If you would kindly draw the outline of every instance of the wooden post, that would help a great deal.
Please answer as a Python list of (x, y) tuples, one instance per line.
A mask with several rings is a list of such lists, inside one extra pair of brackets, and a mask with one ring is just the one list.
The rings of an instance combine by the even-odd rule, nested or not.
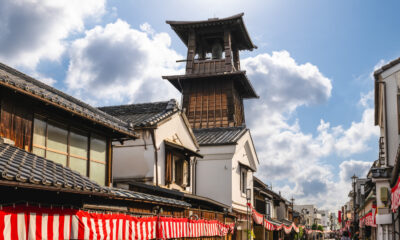
[(225, 72), (231, 72), (232, 70), (232, 66), (231, 41), (231, 34), (229, 30), (225, 30), (224, 33), (224, 40), (225, 58)]
[(188, 41), (188, 46), (187, 61), (186, 70), (186, 74), (192, 74), (193, 66), (194, 59), (196, 50), (196, 43), (195, 34), (194, 30), (191, 30), (189, 34)]

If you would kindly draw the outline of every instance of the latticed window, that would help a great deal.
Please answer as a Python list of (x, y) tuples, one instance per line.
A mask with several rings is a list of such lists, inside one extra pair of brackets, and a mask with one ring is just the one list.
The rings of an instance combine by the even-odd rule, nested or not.
[(84, 131), (65, 124), (62, 124), (39, 116), (35, 116), (34, 121), (32, 152), (37, 155), (69, 167), (83, 175), (87, 176), (91, 179), (102, 185), (105, 185), (106, 173), (106, 151), (107, 147), (106, 138), (89, 131)]

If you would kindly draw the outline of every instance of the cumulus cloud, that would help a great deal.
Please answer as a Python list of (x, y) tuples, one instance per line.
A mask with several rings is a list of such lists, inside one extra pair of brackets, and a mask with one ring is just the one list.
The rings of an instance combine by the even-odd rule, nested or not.
[(349, 183), (351, 182), (351, 178), (354, 174), (355, 175), (360, 178), (361, 176), (361, 178), (365, 177), (369, 170), (372, 165), (372, 162), (359, 161), (351, 159), (352, 160), (344, 161), (339, 165), (340, 171), (339, 176), (340, 174), (340, 181)]
[(40, 60), (44, 59), (51, 60), (58, 60), (66, 48), (66, 38), (72, 33), (79, 32), (84, 30), (84, 21), (87, 19), (98, 19), (104, 12), (105, 3), (104, 0), (89, 0), (85, 1), (75, 0), (58, 0), (60, 1), (46, 0), (41, 1), (35, 0), (17, 0), (9, 1), (0, 1), (0, 60), (10, 65), (18, 65), (31, 68), (34, 68)]
[(319, 71), (318, 67), (310, 63), (298, 64), (290, 55), (288, 51), (277, 51), (270, 54), (262, 54), (245, 59), (242, 63), (247, 72), (251, 77), (253, 83), (258, 93), (271, 110), (286, 111), (292, 111), (302, 105), (317, 104), (327, 100), (330, 96), (332, 87), (331, 80), (326, 77)]
[(370, 91), (367, 93), (361, 93), (361, 97), (359, 103), (359, 105), (365, 108), (372, 106), (372, 105), (374, 98), (374, 91)]
[(263, 54), (243, 60), (243, 65), (260, 96), (259, 100), (246, 104), (246, 117), (248, 125), (254, 138), (261, 164), (257, 175), (266, 182), (280, 183), (278, 189), (288, 197), (293, 195), (299, 202), (320, 204), (321, 207), (334, 208), (345, 201), (348, 191), (347, 181), (341, 179), (340, 175), (346, 175), (345, 170), (353, 171), (351, 164), (359, 163), (359, 176), (363, 176), (365, 168), (369, 168), (371, 163), (348, 161), (343, 162), (340, 168), (340, 174), (334, 172), (336, 167), (323, 160), (332, 156), (347, 157), (368, 151), (368, 142), (379, 135), (379, 129), (375, 128), (373, 122), (373, 110), (371, 106), (371, 93), (361, 95), (360, 105), (364, 110), (360, 120), (352, 122), (348, 128), (341, 125), (334, 126), (322, 118), (314, 133), (306, 133), (302, 131), (298, 119), (294, 119), (295, 113), (298, 107), (322, 103), (328, 100), (331, 95), (332, 85), (331, 80), (323, 75), (316, 66), (310, 63), (300, 64), (295, 61), (286, 50), (270, 54)]
[(141, 25), (141, 30), (134, 29), (125, 21), (118, 19), (116, 22), (108, 24), (104, 27), (98, 26), (85, 32), (85, 36), (74, 41), (70, 50), (70, 62), (66, 81), (69, 91), (78, 96), (83, 98), (87, 98), (102, 104), (106, 103), (104, 99), (113, 102), (146, 101), (163, 100), (179, 96), (178, 92), (166, 81), (161, 79), (161, 75), (175, 74), (180, 71), (180, 66), (175, 61), (183, 57), (170, 48), (171, 40), (168, 34), (164, 33), (156, 33), (148, 23)]

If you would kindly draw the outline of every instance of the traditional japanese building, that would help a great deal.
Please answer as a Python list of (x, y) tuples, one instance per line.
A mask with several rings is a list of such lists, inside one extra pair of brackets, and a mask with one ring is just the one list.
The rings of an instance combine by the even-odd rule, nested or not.
[(257, 48), (251, 40), (243, 20), (243, 13), (225, 18), (213, 18), (202, 21), (166, 21), (187, 47), (187, 58), (179, 61), (186, 63), (186, 71), (184, 75), (162, 76), (182, 93), (182, 106), (200, 146), (200, 154), (205, 157), (197, 160), (195, 177), (196, 187), (196, 194), (213, 199), (229, 206), (231, 211), (236, 214), (238, 221), (238, 230), (237, 239), (243, 239), (247, 237), (248, 224), (246, 219), (248, 211), (247, 203), (251, 203), (253, 198), (253, 175), (259, 164), (258, 159), (250, 131), (246, 126), (243, 101), (249, 99), (258, 97), (247, 76), (245, 71), (241, 69), (239, 53), (242, 50), (252, 50)]
[[(186, 198), (183, 194), (177, 194), (171, 190), (167, 194), (159, 189), (147, 189), (137, 185), (135, 190), (130, 188), (123, 189), (112, 187), (113, 142), (129, 142), (139, 138), (134, 124), (112, 116), (75, 98), (5, 65), (0, 63), (0, 195), (0, 239), (99, 239), (161, 239), (196, 237), (220, 238), (233, 231), (233, 218), (223, 210), (229, 207), (214, 201), (190, 195)], [(186, 150), (173, 141), (167, 146), (183, 155)], [(207, 209), (199, 208), (204, 205), (211, 206)], [(200, 224), (207, 225), (200, 230)], [(194, 204), (188, 203), (187, 199)]]

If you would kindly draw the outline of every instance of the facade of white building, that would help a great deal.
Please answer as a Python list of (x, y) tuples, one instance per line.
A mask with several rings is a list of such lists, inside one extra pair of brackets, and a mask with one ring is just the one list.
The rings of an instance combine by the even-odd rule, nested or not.
[(378, 69), (374, 74), (375, 80), (375, 125), (379, 126), (380, 130), (379, 150), (379, 154), (376, 166), (371, 169), (372, 175), (372, 180), (376, 185), (376, 193), (377, 213), (376, 217), (377, 229), (377, 239), (399, 239), (399, 236), (393, 233), (399, 231), (399, 224), (394, 224), (397, 229), (393, 230), (393, 220), (388, 199), (390, 190), (397, 183), (398, 172), (392, 170), (396, 165), (398, 161), (400, 122), (399, 114), (400, 104), (400, 58)]
[(243, 213), (247, 212), (246, 190), (249, 189), (251, 198), (249, 202), (253, 202), (253, 173), (256, 171), (259, 164), (249, 129), (242, 127), (232, 127), (230, 128), (195, 129), (194, 133), (197, 138), (200, 145), (200, 154), (205, 157), (197, 160), (196, 180), (196, 194), (216, 200), (231, 207), (233, 211)]
[(135, 104), (119, 106), (103, 107), (101, 110), (131, 123), (140, 136), (140, 138), (135, 140), (127, 140), (123, 142), (114, 142), (112, 151), (114, 159), (112, 170), (114, 181), (118, 186), (123, 187), (123, 183), (134, 182), (139, 182), (151, 185), (155, 185), (190, 193), (194, 193), (194, 179), (196, 158), (201, 157), (198, 153), (199, 147), (188, 122), (184, 114), (180, 109), (175, 99), (170, 101), (150, 103)]

